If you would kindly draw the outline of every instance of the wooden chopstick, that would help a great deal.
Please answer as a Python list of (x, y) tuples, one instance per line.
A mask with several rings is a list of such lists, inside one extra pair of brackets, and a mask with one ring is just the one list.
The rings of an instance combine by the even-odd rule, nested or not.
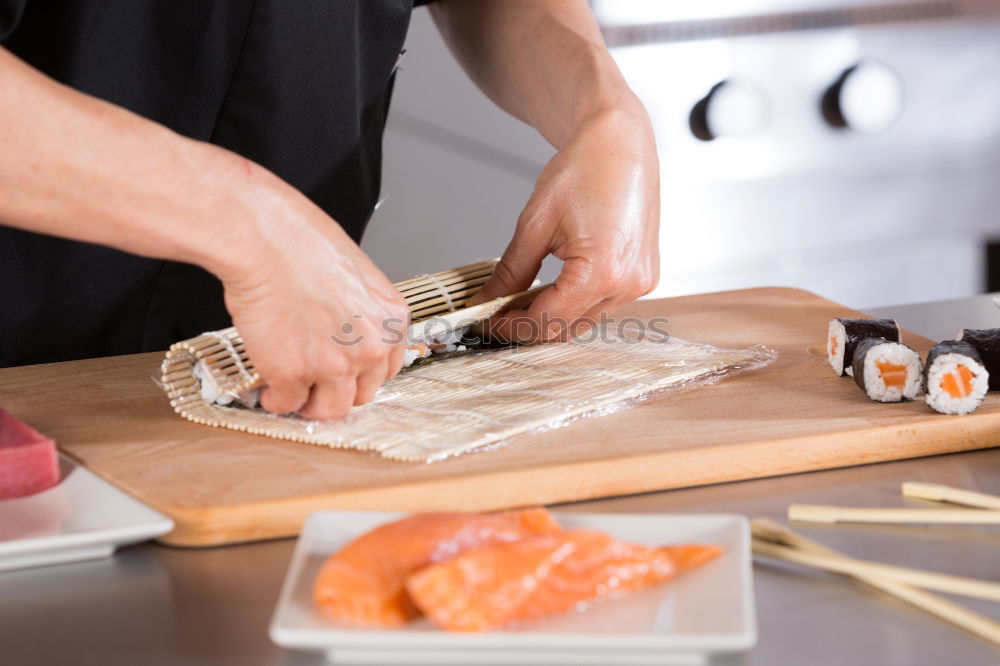
[(938, 484), (919, 482), (904, 482), (902, 486), (902, 494), (906, 497), (945, 502), (983, 509), (994, 510), (1000, 510), (1000, 496), (966, 490)]
[[(851, 574), (856, 580), (899, 599), (976, 635), (1000, 647), (1000, 623), (933, 594), (915, 588), (901, 583), (861, 574)], [(795, 548), (801, 551), (834, 557), (846, 557), (842, 553), (822, 545), (796, 533), (784, 526), (765, 518), (760, 518), (750, 521), (755, 541), (771, 541)]]
[(942, 509), (880, 508), (859, 508), (816, 505), (789, 505), (788, 520), (811, 523), (926, 523), (971, 524), (1000, 524), (1000, 512), (978, 509)]
[(829, 571), (851, 575), (886, 579), (929, 589), (994, 601), (1000, 601), (1000, 583), (926, 571), (856, 559), (804, 551), (795, 548), (758, 539), (753, 542), (753, 552), (760, 555), (797, 563)]

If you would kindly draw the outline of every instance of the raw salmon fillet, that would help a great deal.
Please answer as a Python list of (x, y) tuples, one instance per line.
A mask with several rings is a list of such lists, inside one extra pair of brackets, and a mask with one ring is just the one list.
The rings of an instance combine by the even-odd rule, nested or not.
[(404, 588), (406, 577), (417, 569), (450, 559), (470, 549), (499, 542), (509, 542), (561, 530), (560, 526), (544, 508), (489, 514), (433, 513), (416, 515), (381, 526), (357, 538), (327, 560), (317, 576), (313, 590), (314, 603), (330, 618), (355, 625), (378, 627), (397, 626), (419, 615), (410, 601)]
[(55, 442), (0, 408), (0, 500), (24, 496), (36, 493), (56, 485), (59, 480), (59, 462)]
[(665, 582), (682, 572), (700, 566), (722, 553), (718, 547), (694, 545), (655, 547), (623, 543), (603, 533), (589, 530), (567, 530), (560, 533), (537, 536), (510, 543), (497, 543), (466, 552), (448, 561), (426, 567), (410, 576), (406, 585), (409, 595), (418, 608), (442, 628), (455, 631), (486, 631), (514, 621), (529, 620), (574, 609), (581, 603), (600, 600), (627, 591)]

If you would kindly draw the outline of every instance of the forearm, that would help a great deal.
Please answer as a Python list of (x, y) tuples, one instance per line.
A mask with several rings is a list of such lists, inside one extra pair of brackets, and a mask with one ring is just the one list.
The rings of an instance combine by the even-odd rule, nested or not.
[(194, 263), (222, 276), (235, 268), (237, 254), (251, 244), (251, 225), (240, 225), (242, 214), (253, 214), (253, 181), (274, 177), (234, 154), (210, 145), (186, 139), (157, 124), (121, 108), (60, 85), (0, 48), (0, 193), (0, 224), (72, 239), (102, 244), (137, 254)]
[(576, 126), (588, 117), (601, 112), (622, 110), (643, 115), (641, 106), (629, 89), (605, 46), (598, 27), (585, 0), (445, 0), (430, 5), (433, 16), (450, 49), (469, 75), (492, 100), (513, 115), (533, 126), (555, 147), (562, 148)]
[[(216, 146), (184, 138), (144, 118), (56, 83), (0, 48), (0, 224), (110, 246), (137, 254), (198, 264), (216, 275), (223, 282), (225, 304), (255, 366), (267, 384), (261, 395), (262, 406), (277, 413), (299, 412), (309, 419), (341, 418), (353, 405), (369, 401), (382, 383), (400, 369), (406, 340), (385, 341), (386, 322), (406, 322), (410, 312), (401, 295), (332, 218), (304, 195), (261, 166)], [(332, 332), (345, 331), (348, 325), (358, 344), (337, 344)]]

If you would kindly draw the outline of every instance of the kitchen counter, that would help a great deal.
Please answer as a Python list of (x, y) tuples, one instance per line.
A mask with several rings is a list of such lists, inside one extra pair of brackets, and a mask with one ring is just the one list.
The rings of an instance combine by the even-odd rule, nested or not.
[[(270, 642), (266, 631), (294, 546), (293, 539), (205, 550), (188, 550), (149, 545), (125, 548), (107, 560), (0, 574), (0, 652), (4, 663), (19, 666), (66, 664), (134, 665), (315, 665), (326, 663), (322, 657), (279, 649)], [(762, 561), (754, 566), (760, 641), (750, 653), (715, 660), (719, 664), (779, 665), (890, 664), (1000, 664), (1000, 649), (912, 608), (833, 575)], [(787, 505), (794, 502), (866, 506), (903, 506), (899, 485), (908, 480), (933, 481), (985, 492), (1000, 493), (1000, 452), (996, 449), (563, 505), (557, 511), (660, 513), (740, 513), (750, 517), (765, 516), (783, 521)], [(836, 526), (796, 529), (813, 538), (856, 556), (949, 573), (1000, 580), (1000, 527)], [(952, 335), (959, 326), (983, 327), (1000, 321), (1000, 315), (986, 296), (954, 301), (882, 308), (871, 314), (898, 318), (901, 325), (934, 339)], [(1000, 619), (1000, 604), (962, 599), (961, 604)]]

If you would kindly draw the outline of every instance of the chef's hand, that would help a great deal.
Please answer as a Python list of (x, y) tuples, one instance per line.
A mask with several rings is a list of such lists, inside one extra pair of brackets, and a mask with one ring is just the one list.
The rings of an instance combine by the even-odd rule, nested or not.
[(553, 286), (542, 292), (526, 310), (513, 310), (492, 323), (491, 332), (505, 339), (522, 341), (561, 339), (588, 329), (604, 314), (649, 292), (658, 282), (659, 169), (650, 121), (639, 103), (629, 101), (616, 108), (600, 110), (581, 120), (559, 152), (547, 163), (518, 221), (515, 232), (493, 276), (476, 297), (479, 302), (527, 289), (538, 273), (543, 259), (551, 253), (565, 262)]
[(271, 175), (263, 172), (256, 177), (265, 182), (266, 193), (257, 209), (261, 215), (252, 226), (260, 233), (256, 256), (247, 257), (244, 270), (222, 276), (227, 307), (245, 342), (248, 353), (267, 385), (261, 395), (261, 406), (274, 413), (298, 413), (308, 418), (333, 419), (342, 417), (353, 407), (370, 401), (380, 386), (399, 371), (403, 358), (409, 310), (404, 299), (385, 276), (335, 222), (304, 196)]

